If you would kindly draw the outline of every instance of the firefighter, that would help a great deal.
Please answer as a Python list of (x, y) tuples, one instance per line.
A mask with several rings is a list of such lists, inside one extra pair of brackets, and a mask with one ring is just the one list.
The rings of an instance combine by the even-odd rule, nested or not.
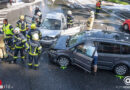
[(69, 10), (67, 13), (67, 28), (71, 28), (73, 25), (73, 19), (72, 12)]
[(87, 26), (87, 30), (92, 30), (95, 17), (94, 12), (95, 11), (90, 11), (89, 9), (90, 15), (89, 19), (88, 17)]
[(39, 35), (39, 40), (42, 38), (42, 34), (39, 29), (36, 28), (36, 24), (32, 24), (31, 26), (31, 30), (28, 32), (27, 37), (28, 40), (32, 40), (32, 36), (35, 32), (36, 33)]
[(15, 49), (14, 52), (14, 62), (12, 63), (16, 63), (16, 62), (18, 58), (18, 54), (20, 51), (21, 59), (22, 63), (24, 63), (25, 56), (24, 53), (25, 48), (27, 51), (29, 48), (29, 46), (26, 41), (27, 41), (27, 40), (23, 34), (21, 33), (20, 32), (20, 27), (19, 29), (18, 27), (14, 29), (14, 42), (13, 40)]
[(41, 23), (42, 17), (42, 13), (38, 6), (36, 6), (36, 8), (34, 12), (34, 15), (32, 19), (32, 22), (37, 24), (38, 28)]
[(43, 13), (39, 12), (38, 11), (36, 20), (37, 24), (36, 22), (38, 28), (39, 27), (40, 27), (42, 20), (42, 14)]
[(36, 26), (37, 25), (33, 24), (31, 26), (31, 31), (29, 33), (30, 40), (29, 41), (29, 58), (28, 67), (31, 69), (33, 66), (33, 60), (34, 62), (34, 68), (36, 71), (39, 67), (39, 54), (41, 53), (42, 49), (42, 48), (39, 41), (41, 37), (40, 31), (38, 30), (36, 30)]
[(8, 24), (8, 19), (4, 19), (3, 22), (2, 31), (4, 34), (4, 40), (5, 42), (8, 46), (10, 50), (13, 50), (12, 45), (13, 47), (13, 42), (12, 44), (13, 41), (13, 37), (14, 33), (13, 32), (13, 28), (11, 24)]
[(96, 14), (95, 12), (96, 18), (99, 13), (101, 8), (101, 2), (103, 1), (99, 0), (98, 0), (96, 4)]
[(36, 24), (37, 27), (40, 27), (42, 20), (42, 13), (40, 12), (38, 12), (36, 16), (33, 17), (34, 21), (33, 19), (32, 23)]
[(25, 18), (24, 15), (21, 15), (20, 18), (19, 22), (18, 20), (16, 26), (20, 28), (20, 32), (25, 36), (26, 36), (26, 32), (28, 29), (28, 25), (26, 21), (25, 22)]
[(39, 13), (37, 12), (41, 12), (40, 8), (37, 6), (36, 6), (34, 14), (35, 16)]

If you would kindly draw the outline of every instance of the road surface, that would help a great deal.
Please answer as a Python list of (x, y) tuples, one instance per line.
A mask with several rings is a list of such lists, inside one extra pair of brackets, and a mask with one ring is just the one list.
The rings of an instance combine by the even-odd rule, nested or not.
[(44, 53), (41, 58), (40, 61), (40, 67), (38, 71), (28, 69), (26, 65), (18, 64), (17, 65), (15, 64), (1, 63), (0, 68), (0, 80), (2, 80), (4, 86), (5, 85), (10, 85), (12, 89), (3, 89), (6, 90), (96, 90), (114, 90), (118, 89), (119, 90), (120, 86), (125, 86), (123, 80), (116, 77), (113, 72), (104, 70), (98, 70), (97, 76), (94, 76), (75, 66), (71, 66), (64, 70), (60, 69), (57, 65), (50, 63), (46, 54), (47, 53)]

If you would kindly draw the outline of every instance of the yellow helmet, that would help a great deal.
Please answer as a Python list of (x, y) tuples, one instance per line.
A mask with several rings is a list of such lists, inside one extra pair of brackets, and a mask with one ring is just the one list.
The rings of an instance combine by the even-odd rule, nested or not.
[(24, 15), (21, 15), (20, 18), (22, 20), (24, 20)]
[(72, 15), (72, 11), (69, 10), (67, 13), (68, 15)]
[(31, 27), (31, 29), (36, 29), (36, 24), (32, 24)]

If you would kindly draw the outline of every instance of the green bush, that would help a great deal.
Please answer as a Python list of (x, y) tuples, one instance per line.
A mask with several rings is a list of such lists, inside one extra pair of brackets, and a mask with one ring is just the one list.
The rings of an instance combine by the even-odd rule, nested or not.
[(122, 0), (104, 0), (107, 1), (120, 4), (127, 5), (129, 5), (129, 3), (121, 1)]
[(120, 4), (126, 5), (130, 5), (126, 2), (120, 2)]

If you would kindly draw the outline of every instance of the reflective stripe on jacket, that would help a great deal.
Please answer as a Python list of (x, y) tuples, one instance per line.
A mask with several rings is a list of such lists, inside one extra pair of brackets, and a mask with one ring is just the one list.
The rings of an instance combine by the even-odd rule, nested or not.
[(29, 46), (29, 50), (30, 48), (29, 53), (29, 54), (33, 56), (37, 56), (40, 52), (41, 53), (42, 48), (39, 42), (37, 41), (30, 41)]
[(17, 22), (17, 27), (21, 28), (20, 29), (20, 31), (26, 31), (27, 30), (27, 26), (28, 26), (26, 22), (24, 21), (23, 23), (20, 21)]
[(13, 29), (10, 29), (11, 24), (10, 26), (10, 24), (6, 25), (4, 24), (2, 28), (3, 28), (4, 35), (5, 34), (8, 38), (8, 36), (12, 36), (13, 34)]

